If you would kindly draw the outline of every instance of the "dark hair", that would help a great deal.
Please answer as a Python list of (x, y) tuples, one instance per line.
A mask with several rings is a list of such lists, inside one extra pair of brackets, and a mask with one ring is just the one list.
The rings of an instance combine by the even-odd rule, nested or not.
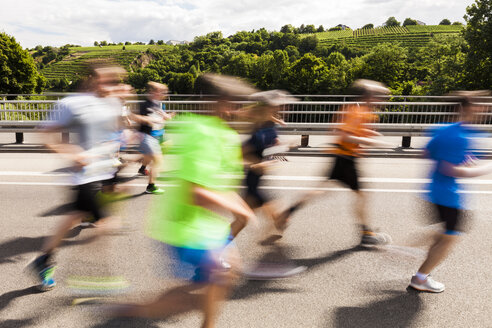
[(454, 91), (448, 94), (448, 95), (452, 97), (452, 101), (457, 103), (456, 110), (457, 111), (459, 111), (467, 107), (472, 105), (475, 102), (481, 97), (484, 97), (490, 95), (490, 92), (486, 90), (480, 90), (476, 91)]

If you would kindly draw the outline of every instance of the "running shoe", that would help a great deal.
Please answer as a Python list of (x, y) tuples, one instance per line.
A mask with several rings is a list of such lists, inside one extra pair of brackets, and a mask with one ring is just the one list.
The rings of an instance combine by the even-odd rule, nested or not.
[(432, 279), (433, 278), (429, 276), (424, 280), (419, 279), (416, 275), (413, 275), (411, 279), (410, 286), (411, 287), (417, 290), (425, 292), (438, 293), (443, 292), (445, 289), (445, 285)]
[(163, 194), (164, 192), (164, 190), (159, 188), (155, 186), (148, 186), (145, 191), (146, 194)]
[(223, 270), (224, 271), (229, 271), (232, 267), (230, 263), (229, 263), (221, 256), (219, 259), (218, 263), (219, 265), (219, 269)]
[(363, 246), (369, 246), (386, 245), (391, 243), (391, 238), (388, 234), (370, 231), (362, 231), (361, 234), (361, 240), (360, 244)]
[(138, 171), (139, 174), (146, 176), (150, 175), (149, 174), (148, 170), (143, 167), (140, 167), (140, 169)]
[(47, 291), (52, 289), (57, 285), (53, 277), (55, 269), (55, 265), (51, 259), (51, 257), (46, 254), (43, 254), (32, 261), (28, 266), (31, 272), (33, 272), (37, 278), (40, 282), (38, 289), (42, 291)]

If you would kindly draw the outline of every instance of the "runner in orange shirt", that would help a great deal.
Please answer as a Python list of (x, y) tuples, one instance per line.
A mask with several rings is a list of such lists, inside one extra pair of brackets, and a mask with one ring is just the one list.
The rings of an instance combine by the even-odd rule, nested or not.
[[(367, 128), (366, 124), (373, 123), (377, 120), (377, 116), (372, 113), (372, 103), (377, 100), (376, 96), (388, 94), (389, 90), (382, 84), (374, 81), (366, 80), (356, 80), (352, 86), (352, 92), (360, 96), (359, 102), (349, 107), (340, 120), (341, 125), (337, 130), (338, 137), (336, 143), (336, 149), (333, 151), (335, 159), (334, 164), (328, 175), (329, 180), (335, 180), (351, 188), (357, 194), (357, 200), (355, 206), (357, 220), (359, 227), (361, 241), (361, 245), (378, 245), (390, 243), (391, 239), (387, 234), (374, 232), (369, 226), (366, 211), (366, 195), (360, 190), (359, 177), (357, 169), (357, 160), (361, 155), (362, 152), (361, 145), (374, 146), (388, 145), (387, 144), (373, 138), (382, 135), (372, 129)], [(313, 197), (313, 193), (309, 193), (293, 206), (283, 212), (277, 222), (281, 221), (283, 228), (286, 227), (288, 220), (292, 213), (307, 201)]]

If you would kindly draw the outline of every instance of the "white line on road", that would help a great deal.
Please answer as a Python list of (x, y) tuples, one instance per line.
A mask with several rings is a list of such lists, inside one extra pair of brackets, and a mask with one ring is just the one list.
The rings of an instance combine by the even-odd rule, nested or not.
[[(282, 190), (305, 191), (322, 191), (345, 192), (350, 192), (352, 189), (344, 188), (314, 187), (281, 186), (263, 186), (259, 189), (272, 190)], [(0, 185), (10, 185), (43, 186), (72, 186), (72, 184), (61, 182), (13, 182), (15, 181), (3, 182), (0, 181)], [(424, 193), (428, 190), (418, 189), (392, 189), (370, 188), (365, 189), (361, 189), (361, 191), (377, 193)], [(484, 195), (492, 194), (492, 191), (480, 190), (465, 190), (459, 192), (465, 194), (486, 194)], [(126, 183), (125, 186), (136, 187), (146, 187), (147, 183), (141, 184), (130, 184)], [(156, 184), (161, 187), (172, 187), (172, 184)], [(235, 186), (235, 188), (244, 189), (244, 186)]]
[[(394, 178), (372, 177), (362, 177), (359, 181), (370, 183), (383, 183), (406, 184), (425, 184), (430, 183), (431, 179), (421, 178)], [(309, 181), (320, 182), (325, 181), (328, 179), (322, 176), (292, 176), (270, 175), (265, 175), (261, 179), (272, 181)], [(68, 173), (53, 173), (21, 171), (4, 171), (0, 172), (0, 176), (14, 176), (47, 177), (67, 177), (71, 175)], [(484, 179), (460, 179), (457, 181), (464, 184), (477, 185), (492, 185), (492, 180)], [(133, 173), (122, 173), (119, 175), (129, 177), (136, 175)], [(241, 178), (241, 176), (227, 176), (231, 178)], [(168, 176), (164, 174), (163, 177)]]

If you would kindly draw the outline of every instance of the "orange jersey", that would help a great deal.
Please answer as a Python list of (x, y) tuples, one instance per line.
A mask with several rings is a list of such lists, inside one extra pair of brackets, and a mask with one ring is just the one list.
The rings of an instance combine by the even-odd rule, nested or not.
[[(364, 105), (360, 106), (358, 105), (354, 105), (349, 107), (346, 113), (342, 117), (341, 124), (339, 130), (357, 137), (366, 137), (371, 136), (364, 124), (376, 122), (377, 116), (371, 112), (370, 108)], [(360, 144), (344, 141), (341, 135), (336, 142), (337, 147), (334, 152), (335, 154), (355, 157), (360, 155), (361, 149), (359, 145)]]

